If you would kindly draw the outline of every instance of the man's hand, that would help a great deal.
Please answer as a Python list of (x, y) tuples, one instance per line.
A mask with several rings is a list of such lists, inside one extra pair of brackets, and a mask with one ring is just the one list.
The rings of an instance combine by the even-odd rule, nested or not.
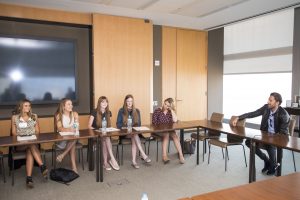
[(232, 125), (235, 126), (236, 126), (239, 119), (240, 118), (236, 117), (232, 120)]

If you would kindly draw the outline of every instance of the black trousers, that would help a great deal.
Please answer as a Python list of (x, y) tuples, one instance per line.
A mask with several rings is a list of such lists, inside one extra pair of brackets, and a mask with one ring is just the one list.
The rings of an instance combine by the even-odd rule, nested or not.
[[(276, 161), (276, 147), (271, 145), (268, 145), (259, 143), (256, 145), (255, 154), (260, 158), (266, 162), (268, 163), (271, 168), (275, 167)], [(250, 148), (250, 140), (246, 140), (245, 142), (246, 146)], [(267, 155), (264, 153), (263, 153), (261, 149), (263, 149), (267, 151), (268, 155), (268, 158)]]

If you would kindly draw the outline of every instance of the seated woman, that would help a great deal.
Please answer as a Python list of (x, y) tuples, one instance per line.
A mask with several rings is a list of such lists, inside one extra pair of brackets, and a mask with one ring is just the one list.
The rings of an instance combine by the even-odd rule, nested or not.
[[(56, 128), (58, 132), (75, 132), (74, 123), (79, 123), (79, 118), (78, 113), (73, 111), (73, 107), (71, 99), (65, 98), (61, 100), (59, 105), (55, 114), (55, 122)], [(58, 162), (62, 162), (62, 161), (69, 152), (70, 156), (71, 166), (73, 171), (78, 174), (76, 163), (76, 140), (72, 140), (74, 141), (64, 141), (57, 143), (56, 144), (57, 147), (64, 151), (59, 155), (58, 155), (56, 159)]]
[[(30, 100), (25, 99), (21, 101), (20, 102), (16, 110), (16, 114), (12, 116), (12, 135), (22, 136), (27, 135), (39, 134), (39, 128), (38, 117), (36, 114), (32, 113), (31, 104)], [(16, 147), (16, 151), (26, 151), (26, 172), (27, 176), (26, 180), (26, 184), (28, 188), (33, 188), (32, 169), (33, 171), (34, 160), (39, 166), (42, 174), (44, 178), (47, 178), (48, 174), (48, 170), (47, 168), (43, 163), (38, 145), (36, 144), (32, 144), (28, 145), (20, 146)]]
[[(117, 127), (121, 129), (122, 128), (127, 127), (128, 118), (132, 118), (132, 127), (135, 126), (141, 126), (141, 122), (140, 111), (136, 108), (135, 108), (133, 96), (129, 94), (125, 97), (123, 105), (123, 108), (120, 109), (118, 113), (117, 120)], [(136, 134), (132, 135), (125, 136), (131, 138), (132, 148), (132, 165), (135, 169), (139, 169), (139, 166), (136, 161), (137, 147), (140, 152), (143, 159), (146, 163), (150, 163), (151, 162), (150, 158), (146, 155), (141, 145), (140, 137)]]
[[(157, 108), (154, 112), (152, 116), (152, 124), (157, 125), (162, 124), (166, 124), (170, 123), (177, 122), (177, 116), (175, 112), (175, 108), (173, 99), (172, 98), (169, 98), (165, 99), (163, 104), (161, 108)], [(162, 157), (164, 164), (167, 164), (170, 160), (167, 155), (167, 148), (169, 141), (169, 136), (173, 137), (172, 138), (179, 155), (179, 160), (182, 165), (184, 162), (184, 157), (182, 151), (182, 150), (179, 139), (175, 131), (171, 131), (163, 134), (159, 134), (159, 136), (162, 136)]]
[[(112, 115), (110, 110), (109, 109), (109, 103), (107, 98), (108, 97), (102, 96), (98, 99), (97, 108), (92, 111), (89, 119), (88, 126), (89, 129), (97, 129), (102, 128), (102, 120), (104, 120), (105, 119), (107, 123), (107, 127), (111, 127), (111, 117)], [(103, 161), (104, 165), (103, 167), (107, 170), (111, 170), (111, 166), (114, 170), (119, 170), (120, 168), (115, 158), (112, 150), (112, 146), (110, 137), (105, 137), (103, 141), (102, 140), (103, 150)]]

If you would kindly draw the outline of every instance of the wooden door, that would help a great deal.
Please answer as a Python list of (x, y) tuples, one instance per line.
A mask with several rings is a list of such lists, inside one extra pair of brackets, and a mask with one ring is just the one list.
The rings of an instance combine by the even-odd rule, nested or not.
[(176, 61), (177, 65), (176, 82), (177, 85), (176, 90), (177, 112), (178, 118), (181, 120), (186, 120), (205, 119), (207, 116), (207, 32), (189, 30), (177, 29), (177, 52)]

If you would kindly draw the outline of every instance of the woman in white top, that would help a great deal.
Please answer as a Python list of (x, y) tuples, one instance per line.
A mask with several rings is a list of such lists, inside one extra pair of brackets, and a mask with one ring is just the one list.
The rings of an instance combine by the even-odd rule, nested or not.
[[(12, 135), (24, 136), (29, 135), (34, 135), (39, 134), (39, 128), (38, 117), (37, 115), (32, 113), (31, 104), (30, 100), (25, 99), (21, 101), (20, 101), (19, 105), (18, 105), (16, 110), (15, 115), (12, 116), (12, 125), (11, 129), (12, 131)], [(31, 144), (30, 145), (18, 146), (15, 151), (26, 151), (26, 174), (27, 172), (26, 184), (28, 188), (33, 188), (32, 171), (35, 160), (40, 167), (41, 172), (44, 177), (47, 178), (48, 169), (47, 168), (43, 163), (41, 157), (40, 151), (37, 144)]]
[[(55, 114), (55, 118), (56, 130), (59, 132), (75, 132), (74, 123), (74, 122), (79, 123), (79, 120), (78, 113), (73, 111), (73, 107), (72, 102), (70, 99), (66, 98), (62, 99)], [(76, 163), (76, 154), (75, 150), (76, 146), (76, 140), (72, 140), (74, 141), (66, 141), (60, 142), (56, 144), (58, 148), (64, 150), (61, 154), (57, 156), (56, 160), (60, 163), (69, 152), (70, 156), (70, 157), (72, 169), (75, 173), (78, 173)]]

